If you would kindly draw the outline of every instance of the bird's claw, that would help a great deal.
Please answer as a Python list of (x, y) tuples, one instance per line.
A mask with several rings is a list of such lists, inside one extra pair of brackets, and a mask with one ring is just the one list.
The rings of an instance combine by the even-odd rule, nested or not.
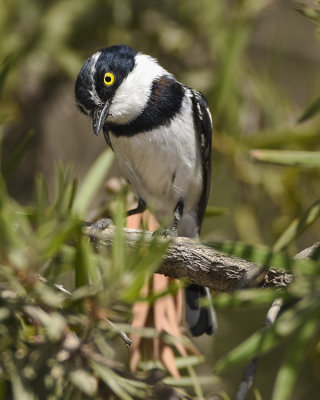
[(112, 225), (113, 225), (113, 222), (111, 218), (102, 218), (94, 222), (85, 222), (85, 225), (91, 229), (94, 229), (102, 231), (103, 230)]
[(153, 232), (153, 235), (157, 236), (155, 235), (163, 236), (169, 239), (170, 238), (174, 238), (178, 237), (178, 234), (177, 229), (171, 228), (173, 229), (164, 228), (160, 228)]

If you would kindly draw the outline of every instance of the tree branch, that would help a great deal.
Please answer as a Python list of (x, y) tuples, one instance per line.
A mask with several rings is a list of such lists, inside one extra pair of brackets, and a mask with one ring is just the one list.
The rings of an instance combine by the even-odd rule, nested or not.
[[(230, 256), (215, 250), (196, 241), (186, 238), (179, 237), (173, 238), (167, 254), (157, 272), (175, 278), (185, 278), (193, 283), (208, 287), (214, 290), (223, 292), (232, 291), (249, 285), (258, 286), (282, 288), (287, 286), (293, 279), (292, 275), (284, 271), (275, 270), (271, 268), (266, 271), (256, 264), (238, 257)], [(114, 226), (109, 226), (103, 230), (100, 230), (90, 227), (85, 228), (85, 233), (90, 236), (97, 246), (106, 246), (110, 247), (113, 243), (115, 230)], [(142, 233), (146, 241), (152, 240), (152, 233), (139, 230), (128, 229), (124, 229), (124, 236), (127, 244), (133, 248), (137, 246)], [(316, 248), (320, 247), (320, 243), (318, 243)]]

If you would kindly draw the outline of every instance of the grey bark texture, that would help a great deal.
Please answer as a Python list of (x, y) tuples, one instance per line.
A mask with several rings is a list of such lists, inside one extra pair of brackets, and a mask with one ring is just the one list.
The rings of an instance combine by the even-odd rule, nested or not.
[[(238, 257), (231, 256), (215, 250), (197, 241), (186, 238), (179, 237), (173, 238), (168, 251), (160, 267), (156, 272), (162, 274), (175, 278), (184, 278), (193, 283), (211, 288), (216, 291), (227, 292), (246, 287), (257, 286), (284, 288), (292, 281), (293, 277), (291, 274), (285, 271), (280, 271), (272, 268), (266, 269), (253, 263)], [(112, 246), (115, 229), (112, 225), (103, 230), (99, 230), (91, 228), (86, 228), (85, 233), (94, 239), (95, 243), (100, 246)], [(152, 232), (143, 232), (140, 230), (124, 229), (124, 236), (128, 246), (136, 247), (138, 243), (142, 233), (146, 242), (152, 239)], [(318, 243), (308, 249), (304, 250), (302, 257), (308, 257), (316, 251), (319, 250), (320, 244)]]

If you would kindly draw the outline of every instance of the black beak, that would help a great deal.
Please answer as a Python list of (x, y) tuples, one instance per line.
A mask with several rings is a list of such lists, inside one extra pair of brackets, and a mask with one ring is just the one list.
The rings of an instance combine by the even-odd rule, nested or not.
[(105, 121), (108, 114), (109, 109), (110, 105), (110, 102), (108, 102), (102, 107), (97, 107), (93, 113), (92, 119), (93, 125), (93, 130), (96, 135), (98, 135), (100, 131), (103, 126)]

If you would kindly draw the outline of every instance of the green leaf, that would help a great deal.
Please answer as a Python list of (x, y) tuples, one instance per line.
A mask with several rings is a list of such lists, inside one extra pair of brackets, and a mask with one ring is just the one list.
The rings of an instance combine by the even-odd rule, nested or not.
[(255, 387), (253, 387), (253, 393), (255, 400), (263, 400), (263, 399), (259, 390)]
[(52, 342), (56, 342), (56, 341), (60, 340), (66, 327), (66, 321), (64, 317), (58, 312), (54, 312), (50, 314), (50, 317), (45, 323), (46, 330), (49, 338)]
[(206, 243), (206, 245), (215, 249), (226, 253), (232, 255), (245, 259), (264, 266), (270, 266), (274, 267), (283, 268), (291, 267), (294, 261), (288, 255), (283, 253), (277, 252), (266, 246), (258, 245), (253, 246), (239, 242), (226, 241), (222, 243)]
[(309, 319), (319, 315), (319, 311), (313, 299), (304, 299), (297, 303), (279, 316), (273, 325), (260, 331), (255, 333), (232, 350), (226, 355), (216, 362), (216, 370), (220, 372), (241, 362), (247, 361), (256, 356), (261, 356), (276, 346), (285, 338), (291, 335)]
[(80, 187), (78, 192), (75, 197), (73, 208), (73, 212), (77, 214), (81, 217), (84, 217), (87, 210), (91, 202), (98, 191), (102, 185), (105, 178), (110, 168), (114, 158), (112, 150), (108, 148), (100, 155), (91, 167), (83, 181)]
[(304, 111), (298, 120), (298, 123), (302, 123), (311, 118), (315, 115), (320, 112), (320, 97), (318, 97), (309, 104)]
[(320, 200), (318, 200), (310, 207), (306, 210), (300, 218), (294, 219), (287, 229), (283, 233), (279, 238), (275, 244), (274, 243), (273, 250), (280, 251), (284, 249), (295, 239), (300, 235), (319, 217), (320, 213)]
[(2, 60), (2, 64), (0, 68), (0, 95), (2, 95), (3, 90), (5, 82), (10, 71), (15, 65), (18, 57), (15, 55), (8, 55)]
[(319, 315), (319, 310), (317, 300), (316, 303), (312, 297), (306, 297), (295, 304), (282, 313), (277, 320), (275, 325), (278, 333), (282, 336), (286, 336), (290, 335), (294, 332), (303, 324), (310, 318), (314, 318), (314, 316)]
[(119, 398), (123, 400), (133, 400), (133, 396), (132, 398), (128, 393), (122, 386), (122, 385), (118, 383), (121, 382), (120, 377), (114, 373), (111, 369), (105, 366), (100, 365), (94, 362), (90, 362), (93, 369), (96, 373)]
[(218, 207), (208, 206), (205, 211), (205, 216), (208, 217), (212, 217), (217, 216), (226, 215), (229, 213), (229, 209), (225, 207)]
[(250, 151), (250, 156), (255, 159), (262, 162), (275, 164), (280, 165), (292, 166), (307, 167), (320, 167), (320, 152), (301, 151), (287, 150), (271, 150), (255, 149)]
[(123, 274), (125, 267), (126, 249), (125, 242), (123, 236), (123, 229), (125, 221), (124, 215), (125, 215), (123, 200), (119, 199), (120, 200), (117, 204), (117, 207), (113, 216), (116, 228), (114, 238), (114, 243), (112, 247), (112, 265), (113, 271), (117, 277), (121, 276)]
[(215, 308), (235, 307), (240, 306), (256, 304), (269, 304), (277, 298), (280, 298), (288, 296), (288, 292), (280, 292), (276, 290), (268, 288), (269, 289), (264, 289), (260, 288), (258, 289), (250, 288), (252, 289), (240, 290), (236, 291), (233, 293), (222, 293), (215, 296), (213, 303)]
[(315, 6), (309, 5), (305, 5), (302, 3), (296, 7), (296, 11), (297, 11), (306, 17), (310, 19), (314, 22), (318, 24), (320, 24), (320, 11), (316, 8), (316, 4)]
[(43, 303), (50, 307), (54, 307), (57, 308), (64, 301), (65, 295), (64, 295), (56, 290), (45, 284), (39, 281), (34, 285), (34, 289), (37, 294)]
[[(193, 377), (183, 377), (179, 378), (167, 377), (163, 379), (163, 382), (168, 385), (184, 387), (187, 387), (194, 386), (194, 382), (192, 378)], [(198, 376), (197, 379), (199, 384), (202, 385), (213, 385), (218, 384), (222, 381), (217, 377), (213, 375), (211, 376)]]
[(300, 125), (292, 127), (287, 126), (276, 129), (266, 129), (258, 131), (253, 135), (241, 136), (241, 141), (228, 137), (228, 146), (235, 152), (241, 145), (248, 149), (260, 148), (266, 149), (286, 147), (288, 143), (295, 145), (304, 146), (308, 143), (315, 143), (317, 140), (319, 135), (318, 124), (314, 123), (310, 124)]
[(31, 390), (24, 385), (23, 380), (19, 373), (15, 374), (11, 374), (11, 384), (13, 395), (13, 399), (16, 400), (34, 400), (35, 398), (34, 394), (31, 391)]
[[(175, 357), (175, 363), (177, 368), (180, 369), (185, 368), (189, 366), (195, 366), (205, 362), (205, 357), (203, 356), (189, 356), (187, 357)], [(139, 364), (139, 368), (140, 368), (144, 371), (149, 371), (154, 368), (164, 368), (159, 360), (149, 360), (147, 361), (140, 361)]]
[(22, 138), (16, 146), (14, 151), (13, 153), (2, 169), (2, 173), (5, 179), (8, 180), (13, 172), (17, 167), (24, 155), (27, 147), (31, 139), (35, 133), (35, 131), (33, 130), (29, 130), (26, 135)]
[(94, 376), (91, 375), (86, 371), (82, 369), (79, 369), (72, 371), (69, 375), (71, 381), (76, 387), (89, 396), (93, 396), (96, 393), (98, 385), (97, 380)]
[[(72, 233), (79, 231), (80, 227), (80, 221), (74, 219), (70, 219), (65, 222), (58, 227), (56, 227), (54, 222), (46, 224), (49, 228), (51, 224), (54, 228), (54, 230), (51, 234), (51, 237), (49, 237), (49, 242), (43, 250), (44, 255), (48, 258), (55, 257), (56, 253), (60, 251), (62, 245), (65, 243)], [(38, 232), (39, 237), (41, 237), (41, 232), (45, 231), (46, 226), (42, 225)]]
[(94, 265), (91, 269), (91, 260), (89, 256), (90, 249), (88, 244), (82, 236), (80, 236), (77, 245), (75, 257), (75, 287), (78, 288), (89, 283), (90, 279), (90, 271), (94, 269)]
[(72, 170), (70, 167), (65, 167), (60, 164), (58, 164), (55, 171), (55, 177), (56, 197), (54, 207), (53, 209), (56, 215), (60, 215), (64, 216), (66, 213), (69, 217), (69, 212), (71, 208), (72, 204), (74, 198), (77, 181), (75, 180), (70, 184), (70, 177)]
[(46, 212), (49, 202), (49, 195), (48, 186), (46, 181), (43, 176), (38, 174), (35, 179), (34, 190), (34, 197), (35, 205), (34, 209), (35, 217), (36, 221), (35, 221), (37, 226), (41, 225), (46, 219)]
[(245, 259), (257, 265), (257, 271), (254, 271), (253, 266), (251, 266), (251, 274), (258, 272), (258, 268), (267, 267), (277, 268), (283, 270), (285, 269), (291, 271), (298, 272), (305, 275), (315, 275), (318, 271), (317, 264), (314, 260), (299, 258), (293, 258), (284, 253), (274, 250), (266, 246), (258, 245), (249, 245), (239, 242), (226, 241), (222, 243), (206, 243), (206, 245), (220, 251), (224, 252), (224, 253)]
[[(200, 376), (197, 376), (194, 369), (191, 365), (187, 365), (187, 370), (189, 374), (190, 379), (192, 382), (193, 388), (198, 400), (205, 400), (204, 397), (203, 391), (201, 385), (206, 384), (202, 381), (201, 383), (200, 381)], [(211, 383), (208, 383), (212, 385), (213, 382), (215, 377), (210, 377), (211, 379)]]
[(135, 302), (140, 295), (140, 291), (145, 282), (146, 276), (152, 273), (157, 269), (168, 249), (170, 242), (169, 240), (165, 241), (159, 241), (159, 238), (155, 235), (150, 243), (145, 243), (142, 234), (140, 244), (130, 257), (128, 261), (129, 266), (126, 274), (130, 274), (130, 286), (128, 286), (121, 297), (123, 301), (130, 302)]
[(55, 342), (59, 340), (66, 326), (66, 321), (62, 315), (57, 312), (49, 313), (45, 312), (41, 307), (28, 305), (24, 307), (25, 313), (29, 315), (33, 320), (38, 322), (42, 324), (45, 328), (48, 336), (51, 341)]
[(245, 361), (249, 360), (258, 354), (260, 355), (265, 353), (271, 349), (280, 341), (281, 337), (275, 330), (272, 326), (270, 329), (263, 331), (255, 333), (231, 351), (225, 356), (219, 359), (216, 364), (215, 368), (218, 373), (233, 366)]
[(306, 348), (317, 329), (318, 325), (318, 317), (314, 318), (311, 317), (303, 323), (297, 332), (291, 344), (287, 350), (284, 361), (282, 364), (277, 376), (272, 396), (272, 400), (286, 400), (290, 399), (296, 381), (300, 366), (306, 354)]

